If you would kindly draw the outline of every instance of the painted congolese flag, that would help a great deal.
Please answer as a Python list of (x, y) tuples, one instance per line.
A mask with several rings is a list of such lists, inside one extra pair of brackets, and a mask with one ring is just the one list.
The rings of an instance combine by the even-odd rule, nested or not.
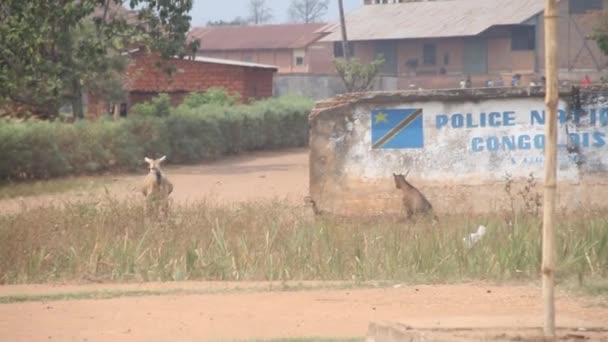
[(423, 115), (421, 107), (412, 109), (382, 109), (372, 110), (371, 115), (371, 123), (372, 145), (374, 149), (382, 148), (389, 149), (423, 148), (424, 144), (423, 125)]

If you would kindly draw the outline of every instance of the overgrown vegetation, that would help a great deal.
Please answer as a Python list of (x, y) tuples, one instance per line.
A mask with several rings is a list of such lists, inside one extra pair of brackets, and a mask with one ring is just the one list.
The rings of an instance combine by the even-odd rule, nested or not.
[(348, 92), (360, 92), (372, 90), (373, 83), (380, 72), (385, 61), (382, 56), (378, 56), (375, 60), (370, 63), (364, 63), (355, 58), (348, 59), (342, 58), (336, 58), (334, 62), (337, 72), (343, 81)]
[(98, 188), (112, 181), (110, 178), (100, 177), (77, 177), (73, 178), (69, 177), (52, 181), (36, 181), (24, 183), (18, 183), (7, 185), (0, 187), (0, 200), (5, 199), (24, 197), (41, 195), (42, 194), (53, 194), (60, 193), (72, 190), (81, 190), (86, 191)]
[(160, 53), (164, 62), (176, 55), (185, 56), (187, 48), (186, 35), (190, 27), (192, 0), (174, 1), (146, 0), (104, 0), (58, 1), (40, 0), (36, 1), (4, 0), (0, 3), (0, 81), (0, 100), (5, 98), (15, 103), (29, 105), (42, 118), (53, 118), (57, 116), (62, 103), (71, 103), (74, 117), (84, 118), (82, 96), (85, 90), (107, 100), (118, 100), (122, 95), (122, 73), (126, 63), (121, 53), (131, 48), (144, 46)]
[[(142, 200), (120, 201), (108, 199), (99, 205), (69, 204), (62, 207), (47, 207), (0, 217), (0, 282), (5, 283), (31, 283), (93, 279), (102, 281), (255, 280), (384, 280), (438, 282), (476, 280), (529, 280), (538, 278), (541, 258), (541, 222), (539, 218), (524, 214), (513, 216), (511, 225), (506, 225), (502, 218), (494, 216), (461, 216), (443, 217), (437, 227), (423, 221), (407, 226), (387, 218), (368, 220), (315, 219), (308, 210), (294, 207), (282, 201), (244, 203), (225, 206), (207, 202), (172, 207), (171, 217), (163, 221), (145, 219)], [(559, 217), (557, 231), (558, 280), (600, 278), (608, 276), (608, 216), (602, 213), (589, 212)], [(480, 223), (486, 225), (489, 233), (470, 249), (464, 247), (462, 238), (475, 230)]]
[(139, 113), (126, 120), (112, 121), (109, 117), (93, 122), (79, 122), (72, 124), (53, 122), (0, 123), (0, 154), (3, 160), (0, 164), (0, 181), (30, 179), (43, 179), (68, 175), (93, 173), (116, 170), (129, 171), (142, 166), (143, 156), (156, 157), (167, 155), (169, 163), (194, 163), (215, 158), (223, 155), (255, 150), (306, 146), (308, 139), (308, 124), (307, 117), (313, 105), (310, 99), (295, 97), (289, 97), (259, 101), (249, 105), (227, 106), (219, 103), (231, 103), (232, 97), (218, 96), (216, 91), (205, 95), (197, 94), (189, 97), (185, 104), (176, 108), (171, 108), (167, 97), (161, 97), (139, 107)]

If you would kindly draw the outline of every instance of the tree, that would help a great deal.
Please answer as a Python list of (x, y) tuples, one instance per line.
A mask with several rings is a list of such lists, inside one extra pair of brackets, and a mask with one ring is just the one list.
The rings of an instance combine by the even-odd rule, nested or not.
[(122, 6), (127, 0), (3, 0), (0, 4), (0, 98), (35, 107), (38, 115), (47, 118), (56, 116), (60, 107), (66, 100), (71, 102), (75, 117), (83, 117), (82, 99), (83, 89), (96, 91), (103, 95), (116, 96), (116, 87), (122, 84), (118, 76), (126, 64), (123, 54), (128, 48), (144, 46), (159, 52), (164, 59), (183, 53), (191, 18), (187, 15), (192, 6), (192, 0), (129, 0), (129, 6), (138, 11), (129, 11)]
[(249, 22), (247, 20), (239, 16), (237, 16), (237, 17), (229, 21), (219, 20), (213, 21), (209, 21), (207, 22), (207, 26), (240, 26), (245, 25)]
[(328, 9), (329, 0), (292, 0), (289, 8), (288, 13), (290, 17), (293, 22), (304, 23), (314, 23), (319, 21), (323, 18), (326, 13)]
[(355, 58), (348, 59), (342, 58), (336, 58), (334, 62), (338, 74), (343, 81), (348, 92), (359, 92), (371, 90), (374, 81), (379, 73), (384, 63), (384, 58), (380, 55), (371, 63), (363, 63)]
[(267, 5), (265, 0), (249, 0), (249, 6), (250, 16), (249, 21), (254, 24), (261, 24), (269, 22), (272, 18), (272, 11)]

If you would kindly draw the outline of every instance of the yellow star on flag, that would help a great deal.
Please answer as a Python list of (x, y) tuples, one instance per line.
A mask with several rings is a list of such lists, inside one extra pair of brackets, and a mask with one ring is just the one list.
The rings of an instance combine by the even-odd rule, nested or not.
[(386, 113), (382, 112), (381, 112), (377, 114), (375, 118), (375, 124), (378, 124), (383, 122), (386, 123), (388, 122), (387, 115)]

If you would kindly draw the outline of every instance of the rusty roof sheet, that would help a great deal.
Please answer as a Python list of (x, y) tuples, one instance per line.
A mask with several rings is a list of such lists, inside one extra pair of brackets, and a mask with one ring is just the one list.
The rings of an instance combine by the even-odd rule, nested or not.
[(320, 24), (286, 24), (264, 25), (228, 26), (197, 27), (191, 30), (188, 35), (189, 40), (199, 38), (201, 43), (200, 48), (201, 51), (218, 50), (238, 50), (261, 49), (286, 49), (303, 48), (319, 39), (321, 35), (315, 32), (327, 24), (322, 23)]
[[(544, 1), (540, 0), (452, 0), (450, 1), (431, 1), (376, 5), (364, 5), (346, 16), (347, 36), (349, 40), (375, 40), (398, 39), (433, 38), (465, 36), (476, 36), (494, 25), (506, 25), (521, 24), (544, 10)], [(333, 24), (320, 29), (320, 31), (331, 32), (320, 41), (341, 41), (340, 24)]]

